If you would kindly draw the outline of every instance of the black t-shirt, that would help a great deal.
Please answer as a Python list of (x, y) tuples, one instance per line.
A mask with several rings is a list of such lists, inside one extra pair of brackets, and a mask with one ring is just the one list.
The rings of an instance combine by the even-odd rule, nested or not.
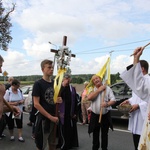
[(35, 96), (40, 97), (40, 103), (41, 105), (46, 111), (52, 115), (56, 114), (55, 113), (55, 105), (53, 97), (54, 95), (54, 81), (50, 82), (45, 81), (44, 79), (41, 79), (35, 82), (33, 87), (32, 96)]

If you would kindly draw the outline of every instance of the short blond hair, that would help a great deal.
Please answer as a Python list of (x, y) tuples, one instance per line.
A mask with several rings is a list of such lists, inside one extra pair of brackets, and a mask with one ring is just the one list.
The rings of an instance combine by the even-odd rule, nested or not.
[(42, 61), (41, 64), (41, 68), (42, 70), (45, 66), (45, 64), (53, 65), (53, 61), (46, 59)]
[(96, 75), (93, 75), (91, 79), (91, 80), (93, 84), (93, 80), (95, 77), (99, 77), (101, 80), (101, 77), (95, 74)]

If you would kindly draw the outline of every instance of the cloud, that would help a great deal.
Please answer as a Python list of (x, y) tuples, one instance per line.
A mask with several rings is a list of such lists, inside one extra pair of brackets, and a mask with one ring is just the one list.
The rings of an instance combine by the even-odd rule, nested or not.
[[(110, 56), (106, 55), (104, 56), (95, 58), (95, 59), (90, 61), (86, 63), (80, 59), (79, 58), (74, 60), (72, 60), (71, 65), (71, 69), (74, 74), (96, 74), (103, 66), (107, 60), (107, 58)], [(121, 73), (125, 70), (128, 65), (132, 64), (133, 61), (132, 58), (126, 55), (120, 55), (115, 58), (111, 60), (110, 69), (111, 74)]]
[(121, 73), (125, 70), (127, 66), (133, 63), (133, 58), (130, 57), (126, 55), (121, 55), (117, 57), (111, 61), (111, 71), (112, 69), (111, 73), (114, 74), (118, 72)]
[[(98, 1), (94, 1), (94, 2), (90, 0), (82, 3), (78, 0), (74, 1), (59, 1), (55, 2), (51, 1), (46, 1), (41, 2), (32, 0), (33, 1), (28, 1), (28, 5), (27, 4), (25, 9), (22, 0), (21, 6), (19, 2), (18, 6), (20, 13), (16, 13), (15, 17), (17, 22), (24, 28), (28, 30), (32, 33), (37, 37), (44, 33), (49, 33), (49, 38), (57, 36), (59, 40), (61, 35), (67, 34), (70, 37), (74, 35), (75, 36), (74, 40), (77, 40), (77, 36), (83, 36), (84, 34), (88, 36), (94, 35), (95, 37), (99, 36), (102, 38), (107, 38), (111, 40), (115, 40), (121, 38), (125, 38), (126, 36), (130, 36), (135, 32), (140, 32), (139, 27), (142, 25), (129, 19), (131, 18), (125, 14), (131, 13), (132, 17), (132, 7), (136, 8), (136, 6), (141, 7), (135, 3), (128, 4), (128, 1), (124, 2), (116, 0), (108, 1), (110, 2)], [(140, 12), (134, 8), (135, 14)], [(19, 7), (22, 7), (23, 4), (23, 8), (21, 12)], [(135, 20), (138, 17), (136, 16)], [(116, 3), (116, 5), (112, 4)]]
[[(14, 37), (23, 34), (22, 38), (17, 41), (13, 39), (15, 47), (19, 42), (22, 48), (12, 48), (10, 45), (10, 49), (5, 56), (5, 68), (13, 75), (21, 74), (19, 75), (41, 74), (40, 66), (39, 65), (42, 60), (46, 58), (53, 60), (54, 54), (49, 52), (51, 48), (58, 49), (62, 44), (62, 39), (64, 35), (68, 35), (67, 44), (74, 54), (78, 53), (77, 57), (72, 59), (70, 68), (71, 68), (73, 74), (86, 74), (98, 72), (105, 62), (108, 56), (108, 51), (112, 51), (112, 48), (117, 50), (117, 48), (111, 47), (109, 49), (103, 48), (103, 54), (100, 49), (90, 52), (90, 49), (94, 49), (97, 47), (107, 47), (131, 42), (132, 41), (140, 41), (140, 39), (149, 39), (150, 29), (150, 22), (147, 18), (149, 17), (150, 9), (148, 0), (141, 1), (137, 0), (132, 1), (130, 0), (125, 1), (117, 0), (108, 0), (110, 1), (102, 0), (81, 0), (83, 1), (75, 0), (64, 0), (66, 1), (59, 0), (55, 1), (51, 0), (44, 0), (40, 1), (34, 0), (15, 0), (16, 4), (16, 9), (11, 15), (14, 28)], [(113, 73), (122, 72), (128, 64), (132, 63), (132, 58), (130, 58), (128, 53), (123, 52), (117, 53), (114, 51), (111, 62), (111, 72)], [(82, 51), (87, 51), (92, 53), (88, 55), (81, 55)], [(10, 0), (5, 0), (5, 6), (9, 5), (11, 8)], [(20, 27), (19, 33), (17, 33), (16, 25)], [(121, 50), (126, 48), (125, 44), (121, 49)], [(49, 41), (54, 44), (48, 44)]]

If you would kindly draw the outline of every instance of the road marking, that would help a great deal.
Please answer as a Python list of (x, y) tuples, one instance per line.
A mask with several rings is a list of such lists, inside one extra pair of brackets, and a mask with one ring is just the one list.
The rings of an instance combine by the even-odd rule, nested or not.
[(123, 130), (121, 129), (115, 128), (114, 131), (117, 131), (130, 133), (131, 132), (127, 130)]
[[(118, 131), (123, 132), (130, 133), (130, 131), (121, 129), (115, 128), (114, 127), (114, 131)], [(77, 124), (82, 125), (82, 123), (78, 122), (77, 123)], [(85, 126), (88, 126), (88, 124), (85, 124)]]

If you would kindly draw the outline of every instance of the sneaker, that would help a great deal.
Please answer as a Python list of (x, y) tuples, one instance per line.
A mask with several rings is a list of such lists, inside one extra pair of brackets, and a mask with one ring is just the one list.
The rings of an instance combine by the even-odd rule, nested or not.
[(10, 138), (10, 141), (14, 141), (15, 139), (14, 135), (13, 137), (12, 135)]
[(32, 126), (32, 122), (30, 122), (26, 124), (29, 126)]
[(19, 136), (18, 141), (23, 142), (24, 142), (26, 141), (22, 138), (24, 137), (20, 137)]
[(35, 136), (33, 135), (30, 137), (34, 140), (35, 140)]

